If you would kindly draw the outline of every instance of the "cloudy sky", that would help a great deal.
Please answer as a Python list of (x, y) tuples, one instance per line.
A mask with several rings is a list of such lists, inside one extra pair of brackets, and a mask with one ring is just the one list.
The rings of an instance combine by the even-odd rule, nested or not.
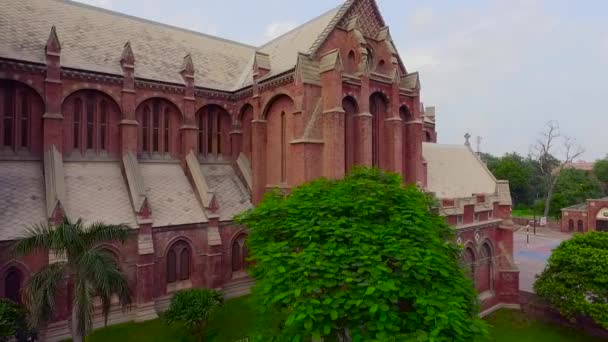
[[(608, 100), (608, 27), (605, 16), (608, 11), (608, 0), (458, 0), (379, 0), (379, 5), (408, 71), (420, 71), (424, 104), (437, 106), (439, 143), (462, 143), (465, 132), (482, 137), (481, 151), (500, 154), (514, 150), (526, 155), (546, 122), (554, 120), (559, 123), (562, 133), (573, 137), (587, 151), (582, 158), (591, 160), (608, 155), (608, 107), (602, 104)], [(258, 45), (340, 4), (341, 0), (220, 0), (79, 0), (89, 4), (254, 45)]]

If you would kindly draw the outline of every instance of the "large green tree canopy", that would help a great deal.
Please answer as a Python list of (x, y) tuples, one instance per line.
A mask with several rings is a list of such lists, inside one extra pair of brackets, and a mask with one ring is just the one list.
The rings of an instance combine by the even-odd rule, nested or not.
[(571, 169), (565, 169), (560, 174), (557, 182), (550, 212), (552, 216), (558, 217), (561, 213), (561, 209), (575, 204), (582, 203), (589, 199), (597, 198), (602, 196), (602, 189), (601, 184), (594, 175), (593, 175), (581, 170)]
[[(248, 247), (254, 264), (250, 271), (256, 279), (255, 294), (262, 299), (261, 306), (268, 312), (283, 312), (286, 317), (277, 327), (276, 340), (306, 341), (325, 336), (350, 336), (353, 340), (378, 341), (471, 341), (486, 330), (478, 316), (476, 294), (459, 263), (461, 250), (453, 241), (452, 231), (443, 218), (434, 213), (432, 200), (413, 186), (403, 187), (400, 176), (375, 169), (355, 169), (342, 180), (335, 181), (320, 179), (294, 189), (288, 197), (275, 192), (268, 194), (257, 208), (242, 215), (238, 220), (249, 227)], [(266, 335), (263, 340), (273, 340)]]
[(562, 242), (560, 246), (555, 249), (550, 257), (546, 268), (534, 284), (535, 292), (542, 297), (548, 300), (565, 315), (569, 317), (579, 314), (588, 316), (608, 330), (608, 278), (607, 274), (608, 266), (608, 233), (598, 232), (591, 232), (584, 234), (576, 234), (572, 239)]

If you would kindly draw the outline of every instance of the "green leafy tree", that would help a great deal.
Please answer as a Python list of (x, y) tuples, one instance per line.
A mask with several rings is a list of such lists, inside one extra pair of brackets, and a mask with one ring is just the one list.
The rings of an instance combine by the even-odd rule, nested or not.
[(19, 342), (26, 341), (33, 341), (36, 337), (36, 333), (28, 326), (27, 319), (27, 311), (19, 305), (9, 300), (0, 299), (0, 342), (2, 342), (14, 340)]
[(588, 199), (593, 198), (599, 198), (602, 194), (602, 186), (595, 176), (581, 170), (571, 169), (564, 169), (561, 173), (557, 182), (552, 200), (553, 204), (550, 211), (550, 215), (554, 217), (559, 217), (561, 213), (561, 209), (575, 204), (584, 202)]
[(594, 175), (599, 179), (599, 181), (603, 183), (604, 188), (604, 192), (608, 195), (608, 158), (604, 158), (606, 159), (599, 160), (595, 162), (593, 170)]
[(605, 273), (608, 268), (608, 234), (601, 232), (591, 232), (584, 234), (576, 234), (572, 239), (562, 242), (553, 252), (543, 273), (539, 276), (534, 285), (535, 291), (538, 295), (546, 299), (567, 317), (573, 317), (579, 314), (589, 317), (608, 330), (608, 278)]
[(223, 302), (223, 296), (220, 292), (210, 289), (190, 289), (177, 292), (172, 299), (168, 310), (164, 313), (163, 318), (169, 325), (177, 322), (185, 325), (189, 330), (192, 335), (196, 337), (198, 341), (204, 341), (208, 321), (212, 314), (222, 306)]
[(458, 262), (462, 251), (453, 241), (453, 232), (446, 222), (432, 210), (433, 200), (413, 186), (403, 187), (400, 176), (375, 169), (355, 169), (342, 180), (319, 179), (295, 188), (288, 197), (276, 192), (268, 193), (257, 207), (236, 219), (250, 228), (248, 246), (253, 264), (250, 269), (257, 282), (254, 291), (265, 313), (283, 313), (285, 318), (277, 327), (276, 337), (258, 336), (262, 341), (308, 341), (325, 337), (359, 341), (472, 341), (487, 330), (478, 316), (477, 295)]
[(533, 191), (530, 181), (533, 177), (534, 169), (527, 159), (516, 153), (510, 153), (498, 159), (492, 171), (496, 178), (503, 180), (508, 180), (514, 202), (517, 204), (527, 202)]
[(46, 225), (35, 225), (29, 229), (24, 237), (17, 241), (14, 247), (17, 255), (22, 256), (35, 252), (50, 251), (63, 260), (47, 265), (33, 275), (25, 285), (25, 301), (30, 313), (30, 318), (34, 326), (39, 326), (49, 320), (55, 306), (55, 295), (68, 279), (73, 282), (72, 301), (72, 337), (75, 342), (81, 342), (86, 334), (91, 331), (95, 301), (97, 297), (101, 302), (102, 311), (107, 321), (112, 296), (116, 295), (124, 309), (132, 302), (126, 276), (119, 270), (112, 255), (100, 246), (100, 244), (115, 241), (125, 242), (130, 233), (130, 228), (124, 225), (110, 225), (97, 223), (85, 226), (81, 219), (75, 222), (65, 218), (56, 226)]

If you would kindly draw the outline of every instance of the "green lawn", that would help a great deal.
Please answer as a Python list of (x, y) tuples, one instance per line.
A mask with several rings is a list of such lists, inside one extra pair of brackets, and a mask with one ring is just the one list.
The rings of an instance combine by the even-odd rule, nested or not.
[[(490, 336), (486, 341), (509, 342), (592, 342), (602, 340), (589, 337), (580, 332), (569, 329), (528, 320), (519, 311), (499, 310), (486, 319), (490, 325)], [(227, 301), (224, 307), (213, 319), (210, 323), (208, 342), (235, 342), (248, 336), (255, 328), (258, 314), (254, 308), (252, 297), (247, 296)], [(100, 342), (104, 341), (119, 342), (125, 341), (134, 342), (142, 341), (151, 342), (187, 342), (194, 341), (181, 326), (169, 326), (158, 320), (141, 323), (130, 323), (113, 326), (95, 331), (86, 341), (93, 342)]]

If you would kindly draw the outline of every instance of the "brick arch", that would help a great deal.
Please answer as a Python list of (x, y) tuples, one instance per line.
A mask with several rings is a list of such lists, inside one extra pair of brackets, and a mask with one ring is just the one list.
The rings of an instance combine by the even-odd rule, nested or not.
[(113, 93), (106, 91), (105, 87), (95, 87), (85, 83), (80, 83), (74, 86), (64, 89), (62, 96), (61, 102), (62, 106), (65, 101), (74, 94), (81, 91), (93, 91), (101, 93), (108, 97), (112, 99), (120, 109), (121, 98)]
[(105, 92), (96, 89), (84, 88), (72, 92), (62, 100), (62, 107), (64, 131), (64, 150), (68, 155), (76, 153), (82, 156), (107, 154), (117, 156), (120, 150), (120, 133), (119, 124), (122, 117), (120, 106), (114, 98)]
[(178, 106), (173, 102), (165, 97), (150, 97), (139, 103), (136, 109), (136, 116), (139, 123), (138, 130), (138, 154), (141, 156), (155, 159), (164, 158), (170, 158), (179, 155), (180, 151), (179, 135), (180, 135), (179, 129), (183, 123), (183, 117)]
[(27, 82), (31, 80), (25, 79), (25, 80), (17, 74), (13, 74), (2, 72), (0, 70), (0, 81), (4, 80), (7, 81), (13, 81), (28, 87), (32, 89), (39, 97), (41, 99), (45, 99), (44, 92), (44, 85), (35, 84), (39, 82)]
[(135, 106), (135, 108), (138, 108), (145, 102), (152, 99), (161, 99), (166, 101), (172, 104), (176, 109), (178, 113), (180, 118), (183, 120), (184, 118), (182, 110), (182, 108), (175, 100), (168, 96), (161, 94), (155, 94), (146, 96), (137, 99)]
[(568, 232), (574, 232), (574, 220), (572, 219), (571, 218), (568, 222)]
[(120, 264), (124, 261), (124, 257), (123, 254), (120, 249), (113, 245), (108, 243), (104, 243), (97, 246), (97, 248), (101, 250), (104, 250), (113, 255), (114, 259)]
[(584, 232), (584, 224), (583, 220), (580, 220), (580, 218), (577, 222), (577, 231), (580, 232)]
[[(20, 296), (19, 292), (22, 291), (31, 275), (31, 271), (27, 265), (19, 261), (15, 260), (11, 260), (4, 265), (0, 270), (0, 297), (3, 298), (17, 299), (18, 303), (20, 300)], [(15, 279), (7, 279), (7, 277), (10, 277), (13, 271), (16, 271), (19, 278), (19, 284), (14, 284)], [(7, 291), (12, 292), (18, 292), (16, 293), (7, 293)]]
[(260, 119), (263, 120), (267, 120), (268, 118), (268, 113), (270, 109), (271, 109), (273, 104), (277, 102), (283, 98), (288, 98), (295, 106), (295, 102), (294, 99), (289, 93), (285, 92), (281, 92), (274, 95), (268, 99), (262, 107), (263, 109), (261, 113)]
[(292, 133), (293, 121), (293, 113), (295, 104), (292, 98), (284, 94), (280, 94), (271, 98), (264, 108), (263, 117), (267, 122), (266, 131), (266, 184), (274, 186), (288, 184), (289, 167), (291, 156), (290, 151), (292, 146), (288, 143), (293, 139)]
[(492, 243), (488, 239), (484, 239), (484, 240), (479, 246), (479, 250), (478, 273), (476, 276), (476, 286), (477, 290), (481, 293), (493, 290), (493, 279), (494, 265), (493, 260), (495, 255), (495, 251)]
[(475, 282), (475, 277), (476, 263), (478, 259), (477, 253), (476, 253), (474, 244), (472, 242), (468, 242), (465, 246), (463, 250), (462, 260), (466, 271), (468, 276), (470, 277), (473, 282)]
[(0, 147), (8, 148), (17, 153), (26, 152), (30, 152), (34, 154), (42, 154), (42, 117), (45, 110), (45, 104), (43, 98), (37, 90), (28, 84), (15, 79), (0, 79)]

